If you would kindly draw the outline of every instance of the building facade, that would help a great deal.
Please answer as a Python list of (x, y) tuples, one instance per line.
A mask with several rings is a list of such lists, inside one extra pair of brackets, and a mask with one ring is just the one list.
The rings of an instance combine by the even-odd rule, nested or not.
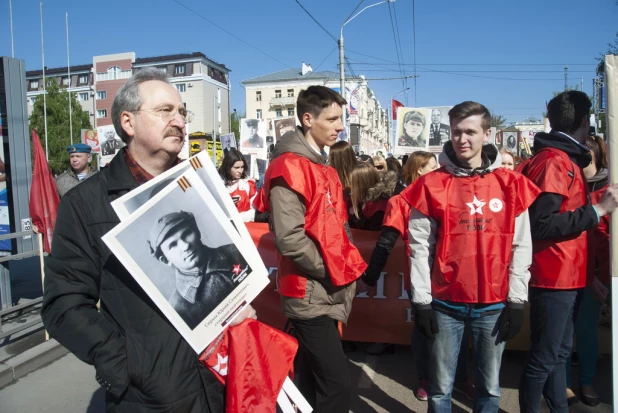
[[(119, 88), (137, 71), (145, 67), (156, 67), (167, 74), (171, 82), (179, 92), (187, 110), (191, 112), (192, 121), (188, 126), (189, 132), (202, 132), (210, 134), (215, 130), (217, 135), (230, 132), (230, 91), (229, 70), (224, 64), (218, 63), (199, 52), (188, 54), (181, 54), (142, 58), (136, 58), (133, 52), (99, 56), (94, 56), (91, 64), (70, 66), (70, 79), (67, 67), (46, 69), (45, 74), (46, 78), (54, 78), (64, 88), (75, 94), (83, 110), (90, 114), (91, 123), (94, 128), (112, 124), (111, 111), (113, 100)], [(43, 94), (42, 70), (26, 71), (28, 114), (30, 116), (35, 101)]]
[[(339, 73), (331, 71), (313, 72), (311, 66), (304, 63), (300, 68), (290, 69), (246, 80), (241, 82), (245, 89), (245, 109), (247, 118), (268, 119), (296, 116), (296, 102), (299, 92), (313, 85), (319, 85), (331, 88), (339, 93), (340, 89)], [(379, 150), (385, 152), (388, 134), (388, 117), (362, 75), (354, 77), (347, 77), (345, 82), (347, 106), (347, 123), (349, 140), (357, 152), (372, 154)]]

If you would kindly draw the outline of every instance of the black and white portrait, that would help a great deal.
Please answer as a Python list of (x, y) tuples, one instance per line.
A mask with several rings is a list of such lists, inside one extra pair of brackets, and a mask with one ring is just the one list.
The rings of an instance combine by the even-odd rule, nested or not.
[(98, 127), (98, 134), (100, 142), (101, 154), (103, 156), (112, 156), (116, 154), (121, 148), (125, 146), (124, 142), (117, 136), (113, 125), (106, 125), (108, 126)]
[(253, 243), (242, 239), (229, 219), (211, 195), (195, 170), (191, 169), (168, 185), (128, 218), (103, 237), (106, 244), (178, 330), (196, 350), (200, 351), (221, 332), (238, 307), (250, 303), (268, 282), (267, 272), (253, 254), (246, 254), (247, 250), (255, 249)]
[(236, 141), (234, 133), (229, 133), (231, 134), (225, 134), (220, 136), (221, 146), (225, 157), (231, 148), (236, 148)]
[(504, 137), (504, 141), (503, 143), (505, 148), (510, 151), (516, 153), (517, 151), (517, 132), (504, 132), (503, 139)]
[(414, 108), (399, 108), (398, 113), (398, 122), (396, 147), (406, 149), (410, 151), (421, 149), (426, 149), (428, 141), (429, 120), (430, 118), (428, 109)]
[(431, 121), (428, 132), (429, 136), (429, 146), (433, 146), (436, 147), (441, 146), (445, 143), (450, 140), (450, 123), (448, 115), (449, 107), (437, 107), (433, 108), (427, 108), (431, 113), (430, 117)]
[(274, 120), (274, 125), (276, 141), (279, 141), (282, 136), (286, 133), (292, 131), (296, 130), (296, 118), (290, 117), (291, 118), (278, 119)]
[(266, 122), (262, 122), (258, 119), (243, 119), (241, 122), (241, 141), (240, 143), (241, 149), (265, 149)]

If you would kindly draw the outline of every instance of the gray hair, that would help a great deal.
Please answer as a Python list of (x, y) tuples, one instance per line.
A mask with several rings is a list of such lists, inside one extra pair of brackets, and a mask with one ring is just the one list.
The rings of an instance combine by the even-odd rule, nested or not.
[(119, 89), (114, 99), (111, 110), (111, 115), (114, 127), (118, 135), (124, 143), (128, 143), (130, 138), (121, 126), (121, 115), (124, 111), (136, 113), (140, 108), (142, 103), (139, 93), (139, 85), (148, 81), (160, 81), (170, 84), (168, 76), (159, 69), (151, 67), (147, 67), (139, 70)]

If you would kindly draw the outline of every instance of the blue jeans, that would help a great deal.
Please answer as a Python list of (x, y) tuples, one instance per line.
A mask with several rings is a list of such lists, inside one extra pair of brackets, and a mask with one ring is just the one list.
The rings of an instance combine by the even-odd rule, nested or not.
[(525, 413), (534, 413), (539, 412), (541, 395), (544, 397), (551, 412), (565, 413), (569, 412), (566, 394), (566, 375), (565, 362), (569, 357), (572, 349), (574, 325), (573, 320), (576, 309), (577, 298), (582, 289), (568, 290), (559, 290), (529, 287), (531, 344), (528, 361), (521, 380), (519, 391), (520, 412)]
[[(596, 367), (598, 355), (598, 338), (597, 333), (601, 304), (594, 296), (590, 287), (588, 287), (583, 290), (581, 302), (578, 309), (575, 321), (575, 335), (577, 343), (577, 351), (579, 362), (579, 385), (593, 385), (596, 371)], [(567, 387), (572, 388), (572, 380), (571, 357), (566, 362)]]
[(429, 348), (429, 374), (430, 378), (429, 389), (428, 412), (445, 413), (451, 412), (451, 397), (455, 376), (457, 362), (465, 327), (469, 326), (472, 339), (472, 346), (475, 357), (476, 372), (475, 377), (476, 396), (473, 409), (474, 413), (487, 412), (498, 412), (500, 397), (499, 375), (502, 355), (506, 343), (497, 343), (497, 322), (500, 315), (500, 311), (478, 317), (465, 316), (436, 311), (436, 318), (439, 330), (434, 340), (427, 340)]
[[(429, 375), (428, 368), (429, 360), (428, 339), (421, 333), (419, 329), (415, 327), (412, 333), (412, 348), (416, 364), (417, 376), (419, 380), (429, 380)], [(468, 362), (468, 352), (470, 344), (470, 332), (469, 328), (465, 328), (463, 336), (462, 345), (458, 358), (455, 376), (455, 383), (460, 383), (468, 380), (468, 372), (467, 368)]]

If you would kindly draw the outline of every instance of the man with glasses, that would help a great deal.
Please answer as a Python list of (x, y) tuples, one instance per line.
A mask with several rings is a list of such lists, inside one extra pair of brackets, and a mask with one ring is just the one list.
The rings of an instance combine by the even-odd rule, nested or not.
[[(212, 374), (198, 362), (194, 351), (157, 308), (149, 297), (100, 239), (120, 221), (109, 203), (181, 162), (178, 155), (184, 143), (187, 112), (178, 92), (170, 83), (166, 75), (153, 67), (140, 70), (119, 89), (112, 106), (112, 119), (116, 131), (126, 146), (120, 150), (107, 167), (65, 195), (59, 208), (51, 254), (46, 258), (46, 275), (42, 316), (47, 332), (82, 360), (95, 367), (97, 380), (106, 391), (106, 411), (148, 412), (152, 411), (219, 412), (225, 409), (224, 388)], [(235, 325), (254, 312), (249, 306), (231, 323)], [(141, 234), (136, 234), (136, 242), (140, 241)], [(144, 254), (150, 253), (145, 245)], [(100, 312), (97, 305), (100, 299)]]

